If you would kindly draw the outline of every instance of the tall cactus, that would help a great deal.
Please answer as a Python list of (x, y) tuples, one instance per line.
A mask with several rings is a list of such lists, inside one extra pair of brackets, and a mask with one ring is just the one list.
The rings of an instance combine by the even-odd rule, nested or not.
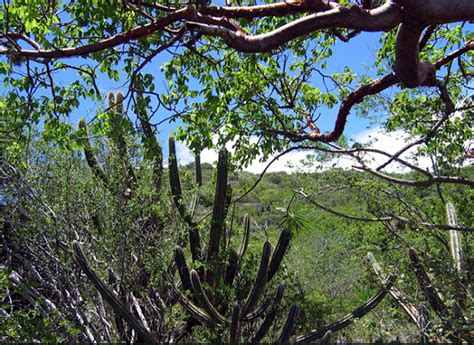
[[(244, 219), (244, 232), (241, 245), (238, 253), (229, 247), (231, 242), (225, 240), (225, 219), (228, 206), (230, 201), (227, 184), (228, 164), (228, 155), (227, 151), (221, 151), (219, 155), (216, 184), (216, 190), (209, 237), (207, 269), (203, 282), (199, 274), (185, 263), (184, 252), (180, 247), (175, 250), (175, 264), (178, 269), (183, 291), (191, 284), (194, 298), (189, 299), (180, 291), (175, 289), (180, 303), (191, 315), (205, 324), (212, 325), (229, 326), (229, 342), (233, 343), (238, 341), (239, 330), (243, 323), (253, 322), (259, 317), (266, 315), (263, 321), (249, 340), (252, 343), (258, 343), (264, 338), (270, 328), (274, 324), (284, 288), (280, 286), (276, 295), (272, 298), (265, 298), (259, 306), (258, 304), (265, 289), (266, 283), (272, 280), (281, 264), (291, 240), (291, 232), (282, 230), (273, 255), (271, 255), (271, 246), (268, 241), (264, 243), (259, 267), (254, 281), (248, 292), (247, 297), (241, 302), (236, 301), (229, 305), (223, 305), (224, 301), (219, 297), (216, 276), (221, 274), (223, 256), (227, 253), (228, 262), (224, 277), (224, 283), (228, 286), (232, 286), (235, 277), (241, 268), (244, 256), (248, 246), (250, 234), (250, 218), (247, 214)], [(383, 287), (376, 296), (339, 321), (295, 338), (296, 341), (313, 341), (321, 338), (326, 342), (332, 333), (350, 325), (354, 319), (361, 318), (379, 303), (393, 284), (395, 278), (391, 276), (383, 283)], [(170, 154), (169, 169), (171, 189), (176, 206), (187, 223), (193, 225), (188, 212), (182, 202), (182, 194), (176, 157), (174, 139), (170, 137)], [(294, 332), (298, 309), (294, 304), (290, 309), (277, 341), (279, 343), (287, 343)], [(212, 288), (213, 294), (207, 294), (202, 284), (205, 283)], [(273, 300), (273, 307), (267, 311)], [(222, 313), (230, 312), (231, 316)]]
[(108, 179), (105, 174), (101, 168), (95, 155), (92, 148), (90, 141), (86, 122), (84, 118), (81, 118), (78, 123), (77, 127), (79, 131), (81, 131), (80, 135), (84, 135), (79, 139), (79, 143), (82, 144), (87, 164), (97, 178), (98, 177), (103, 182), (104, 186), (108, 187), (109, 183)]
[[(128, 197), (130, 195), (137, 180), (136, 174), (132, 165), (128, 150), (127, 142), (124, 135), (132, 125), (126, 116), (124, 106), (124, 97), (122, 91), (115, 93), (110, 91), (107, 96), (108, 105), (107, 110), (107, 115), (108, 129), (107, 135), (115, 148), (124, 167), (123, 173), (125, 185), (122, 195)], [(159, 196), (161, 191), (163, 171), (163, 155), (161, 146), (156, 136), (153, 128), (147, 115), (143, 98), (140, 93), (137, 96), (136, 114), (141, 125), (144, 159), (147, 161), (152, 161), (154, 186), (157, 193), (156, 201)], [(83, 147), (84, 153), (88, 164), (95, 176), (102, 180), (105, 186), (110, 189), (111, 187), (109, 180), (100, 166), (92, 148), (88, 135), (87, 125), (84, 119), (81, 119), (78, 124), (78, 131), (82, 131), (79, 141)], [(158, 223), (155, 218), (155, 223)]]
[(162, 186), (163, 170), (163, 155), (162, 148), (155, 134), (152, 124), (151, 124), (145, 108), (145, 103), (142, 94), (138, 92), (136, 110), (137, 117), (140, 122), (143, 134), (143, 142), (145, 153), (145, 158), (149, 160), (153, 161), (153, 178), (156, 190), (159, 194)]
[[(242, 269), (243, 258), (247, 250), (250, 236), (250, 218), (247, 214), (244, 219), (244, 232), (238, 253), (231, 246), (231, 241), (226, 241), (225, 220), (231, 199), (227, 183), (228, 165), (228, 152), (220, 151), (217, 172), (216, 189), (209, 235), (208, 248), (204, 275), (202, 269), (201, 250), (201, 241), (197, 225), (183, 201), (182, 189), (176, 155), (175, 141), (170, 137), (169, 144), (169, 175), (172, 198), (178, 212), (189, 228), (189, 245), (191, 253), (191, 262), (187, 264), (184, 248), (180, 245), (174, 249), (174, 266), (179, 276), (180, 285), (175, 282), (172, 269), (165, 273), (176, 299), (189, 314), (187, 333), (196, 323), (212, 328), (227, 329), (227, 340), (231, 343), (247, 342), (258, 343), (268, 336), (269, 329), (277, 322), (277, 315), (280, 310), (284, 289), (281, 284), (275, 295), (263, 298), (267, 285), (276, 275), (291, 241), (291, 232), (282, 231), (272, 256), (271, 244), (267, 241), (263, 246), (259, 266), (254, 279), (250, 287), (235, 286), (235, 278)], [(299, 308), (294, 304), (289, 308), (286, 319), (280, 325), (280, 331), (274, 342), (285, 344), (291, 341), (304, 342), (321, 339), (326, 342), (331, 334), (348, 326), (356, 319), (361, 318), (379, 303), (393, 284), (394, 277), (390, 276), (376, 296), (339, 321), (299, 336), (294, 336)], [(75, 244), (77, 260), (87, 276), (119, 315), (138, 332), (143, 332), (138, 320), (124, 309), (119, 300), (95, 276), (84, 258), (79, 246)], [(223, 293), (230, 289), (241, 290), (241, 296), (230, 302)], [(240, 339), (243, 327), (252, 334), (248, 339)], [(151, 342), (146, 333), (140, 333), (143, 338)], [(219, 277), (223, 277), (224, 287), (220, 285)]]
[(199, 154), (196, 154), (195, 157), (195, 172), (196, 184), (197, 186), (201, 186), (202, 184), (202, 174), (201, 159)]
[[(460, 273), (462, 272), (463, 268), (463, 256), (461, 244), (461, 232), (456, 230), (450, 230), (450, 244), (451, 252), (454, 262), (455, 269)], [(447, 216), (448, 220), (448, 224), (452, 226), (457, 226), (457, 220), (456, 211), (452, 203), (447, 203), (446, 206)]]
[(109, 92), (108, 97), (109, 104), (108, 105), (108, 117), (110, 130), (109, 135), (116, 147), (119, 156), (125, 166), (124, 175), (126, 182), (126, 187), (131, 190), (133, 185), (136, 181), (136, 177), (133, 168), (131, 164), (126, 141), (124, 135), (124, 130), (128, 124), (125, 118), (124, 105), (124, 97), (122, 92), (118, 91), (115, 97), (114, 92)]
[(220, 246), (225, 242), (225, 220), (227, 208), (227, 202), (226, 202), (228, 186), (227, 182), (228, 172), (228, 152), (224, 149), (219, 152), (216, 182), (216, 188), (209, 238), (207, 258), (207, 263), (209, 268), (206, 272), (207, 279), (211, 286), (216, 287), (216, 273), (219, 273), (217, 269), (219, 265)]
[(171, 193), (175, 205), (182, 219), (187, 223), (189, 230), (189, 243), (193, 261), (197, 261), (201, 260), (201, 241), (197, 224), (193, 219), (190, 212), (187, 209), (183, 202), (182, 192), (177, 159), (175, 141), (173, 137), (169, 137), (169, 176)]

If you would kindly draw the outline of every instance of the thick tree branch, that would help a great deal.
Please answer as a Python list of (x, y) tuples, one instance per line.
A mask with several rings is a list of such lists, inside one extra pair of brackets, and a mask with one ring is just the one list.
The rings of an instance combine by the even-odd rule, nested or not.
[(319, 0), (307, 1), (309, 0), (304, 0), (302, 1), (286, 1), (262, 5), (250, 6), (222, 7), (207, 7), (200, 10), (200, 13), (213, 16), (219, 16), (236, 19), (244, 19), (251, 20), (256, 18), (269, 17), (277, 17), (286, 16), (290, 14), (309, 12), (322, 12), (341, 7), (340, 5), (334, 2), (330, 2)]
[[(364, 101), (365, 97), (377, 94), (394, 85), (399, 82), (399, 78), (398, 71), (396, 75), (392, 73), (387, 75), (382, 78), (360, 87), (345, 97), (340, 106), (333, 131), (325, 134), (314, 131), (310, 133), (301, 134), (282, 130), (277, 130), (266, 128), (265, 131), (284, 136), (294, 142), (299, 142), (307, 140), (315, 142), (323, 142), (328, 143), (338, 140), (344, 131), (347, 119), (353, 106)], [(429, 65), (436, 70), (447, 64), (458, 57), (467, 52), (474, 49), (474, 41), (469, 41), (463, 47)], [(449, 99), (449, 95), (435, 79), (432, 85), (438, 85), (442, 99), (445, 104), (447, 113), (452, 112), (452, 103)], [(436, 130), (442, 123), (442, 122), (435, 126)], [(418, 37), (416, 43), (418, 48)]]
[[(106, 50), (131, 41), (134, 40), (151, 35), (164, 29), (169, 25), (180, 20), (191, 20), (196, 19), (196, 10), (188, 7), (177, 10), (165, 17), (144, 25), (138, 26), (130, 30), (89, 45), (51, 50), (45, 50), (41, 49), (33, 50), (22, 50), (18, 52), (18, 55), (26, 58), (30, 58), (34, 59), (39, 58), (50, 59), (74, 57), (87, 55), (96, 52)], [(9, 50), (0, 50), (0, 54), (7, 54)]]
[(452, 1), (432, 0), (403, 0), (401, 2), (405, 18), (399, 27), (397, 34), (395, 46), (395, 71), (402, 85), (408, 88), (412, 88), (420, 86), (434, 86), (436, 79), (436, 71), (437, 67), (428, 62), (421, 62), (419, 59), (419, 47), (420, 37), (425, 27), (429, 25), (474, 19), (474, 3), (470, 0), (456, 0)]
[(469, 21), (474, 19), (474, 2), (471, 0), (452, 0), (448, 1), (444, 0), (396, 0), (404, 9), (404, 15), (407, 20), (415, 20), (425, 26), (436, 24), (449, 23), (461, 21)]
[(348, 8), (344, 7), (336, 8), (328, 11), (316, 13), (300, 18), (267, 33), (256, 35), (248, 35), (241, 31), (233, 31), (219, 26), (211, 25), (197, 25), (197, 29), (201, 34), (221, 37), (230, 47), (242, 52), (268, 52), (275, 48), (296, 38), (307, 35), (319, 29), (332, 28), (346, 28), (364, 31), (385, 31), (391, 29), (401, 22), (401, 14), (400, 7), (396, 4), (388, 1), (385, 5), (370, 11), (363, 11), (357, 7)]
[(397, 33), (395, 47), (395, 65), (394, 67), (398, 78), (403, 86), (410, 88), (421, 86), (434, 86), (436, 79), (436, 68), (430, 62), (420, 62), (419, 57), (419, 47), (420, 37), (425, 27), (418, 22), (413, 21), (411, 22), (405, 22), (400, 25)]

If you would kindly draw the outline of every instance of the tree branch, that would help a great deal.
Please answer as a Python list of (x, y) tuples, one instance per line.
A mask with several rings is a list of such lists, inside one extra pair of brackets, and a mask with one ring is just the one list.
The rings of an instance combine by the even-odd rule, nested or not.
[(396, 4), (388, 1), (385, 5), (373, 10), (367, 11), (363, 11), (357, 7), (348, 8), (344, 7), (340, 7), (323, 12), (316, 13), (300, 18), (267, 33), (256, 35), (248, 35), (241, 31), (234, 31), (215, 25), (203, 25), (196, 23), (198, 32), (205, 35), (221, 37), (226, 42), (228, 46), (242, 52), (249, 52), (253, 53), (270, 51), (275, 48), (296, 38), (307, 35), (319, 29), (332, 28), (346, 28), (364, 31), (385, 31), (391, 29), (401, 22), (401, 14), (400, 7)]
[(468, 232), (474, 232), (474, 227), (463, 226), (444, 224), (436, 224), (425, 222), (420, 222), (410, 219), (396, 215), (390, 215), (383, 217), (359, 217), (348, 215), (338, 211), (332, 209), (320, 204), (313, 199), (302, 190), (298, 190), (293, 192), (301, 196), (311, 204), (323, 210), (336, 216), (344, 218), (355, 221), (370, 222), (386, 222), (395, 221), (415, 227), (425, 227), (430, 229), (449, 230), (454, 230)]

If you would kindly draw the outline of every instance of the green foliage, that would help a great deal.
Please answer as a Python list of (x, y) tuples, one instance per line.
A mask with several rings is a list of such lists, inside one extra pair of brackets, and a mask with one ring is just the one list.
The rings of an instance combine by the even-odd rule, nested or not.
[[(191, 227), (204, 243), (212, 243), (210, 254), (215, 262), (207, 262), (203, 245), (200, 257), (193, 254), (194, 268), (200, 272), (215, 268), (214, 274), (231, 258), (237, 244), (225, 241), (230, 229), (236, 238), (248, 233), (251, 239), (246, 258), (232, 288), (217, 279), (204, 282), (203, 291), (211, 294), (216, 286), (224, 286), (219, 296), (230, 313), (234, 300), (244, 301), (253, 283), (264, 241), (274, 242), (288, 230), (293, 236), (289, 254), (275, 277), (290, 286), (287, 305), (300, 302), (301, 332), (336, 319), (364, 301), (375, 289), (376, 283), (366, 284), (371, 275), (362, 260), (369, 249), (400, 274), (397, 283), (412, 296), (418, 296), (412, 268), (406, 250), (415, 246), (426, 266), (430, 268), (449, 308), (454, 309), (459, 285), (473, 279), (471, 269), (461, 281), (447, 259), (447, 233), (419, 225), (423, 223), (444, 223), (444, 203), (451, 200), (458, 210), (459, 223), (469, 226), (473, 224), (472, 204), (474, 193), (461, 185), (411, 189), (376, 180), (368, 174), (334, 169), (317, 174), (269, 174), (232, 209), (230, 193), (219, 193), (214, 202), (214, 180), (222, 181), (210, 166), (203, 166), (203, 186), (194, 185), (192, 167), (182, 169), (182, 190), (175, 206), (163, 187), (163, 153), (149, 115), (156, 102), (165, 115), (184, 124), (175, 131), (178, 139), (185, 141), (193, 152), (232, 145), (235, 160), (229, 164), (236, 172), (258, 156), (263, 160), (296, 144), (287, 135), (307, 132), (310, 118), (319, 126), (319, 119), (346, 102), (351, 92), (392, 71), (396, 34), (394, 29), (380, 36), (374, 71), (355, 73), (344, 61), (340, 67), (330, 63), (337, 46), (335, 30), (321, 30), (293, 40), (271, 52), (250, 55), (232, 51), (219, 39), (197, 35), (191, 31), (171, 41), (194, 24), (190, 22), (183, 28), (180, 22), (141, 38), (129, 37), (119, 46), (97, 50), (74, 59), (22, 59), (13, 43), (2, 37), (0, 73), (5, 91), (0, 100), (2, 142), (8, 157), (5, 192), (10, 229), (5, 240), (18, 255), (8, 264), (25, 269), (34, 279), (38, 278), (18, 256), (32, 260), (47, 281), (68, 281), (85, 296), (81, 305), (71, 305), (50, 286), (41, 286), (40, 292), (56, 300), (59, 310), (97, 308), (96, 294), (77, 274), (68, 245), (74, 240), (84, 240), (99, 276), (113, 286), (120, 299), (132, 298), (125, 293), (132, 291), (144, 306), (164, 294), (165, 306), (144, 311), (155, 329), (180, 329), (188, 320), (183, 308), (165, 304), (173, 299), (162, 273), (168, 271), (174, 246), (185, 243)], [(437, 88), (399, 89), (366, 99), (353, 111), (392, 132), (401, 131), (413, 139), (427, 136), (415, 154), (432, 158), (436, 174), (472, 177), (472, 169), (464, 168), (473, 125), (472, 103), (467, 99), (474, 56), (465, 54), (437, 74), (459, 111), (449, 115)], [(152, 2), (118, 2), (87, 0), (59, 2), (22, 0), (4, 3), (0, 15), (0, 32), (24, 35), (21, 45), (31, 45), (33, 39), (43, 50), (93, 45), (137, 27), (141, 28), (168, 14), (157, 2), (152, 9), (144, 6)], [(71, 311), (62, 319), (40, 317), (38, 305), (28, 305), (20, 304), (1, 325), (9, 341), (91, 341), (85, 327)], [(435, 62), (474, 37), (465, 25), (437, 25), (420, 54), (421, 60)], [(379, 320), (394, 316), (394, 307), (387, 302), (378, 315), (360, 322), (344, 336), (372, 340), (370, 332), (385, 340), (403, 331)], [(294, 14), (255, 21), (237, 20), (245, 33), (267, 33), (301, 16)], [(361, 222), (328, 214), (294, 192), (303, 191), (332, 211), (363, 219), (395, 215), (408, 218), (410, 222)], [(75, 130), (68, 118), (79, 109), (84, 112), (84, 101), (93, 101), (100, 110), (92, 121)], [(234, 173), (229, 180), (234, 198), (250, 188), (256, 177), (248, 173)], [(168, 42), (172, 57), (161, 66), (167, 90), (162, 90), (156, 65), (147, 66)], [(100, 82), (103, 78), (117, 85), (125, 82), (126, 100), (113, 93), (105, 104)], [(435, 321), (431, 338), (444, 340), (445, 333), (438, 330), (456, 323), (450, 318)], [(472, 263), (472, 233), (461, 236), (467, 263)], [(219, 340), (218, 329), (206, 330), (198, 329), (196, 338), (210, 341)], [(112, 340), (133, 341), (117, 320)], [(238, 224), (242, 213), (250, 213), (253, 221), (251, 233)], [(418, 180), (424, 177), (415, 172), (393, 176)], [(333, 157), (324, 152), (315, 157), (320, 163)], [(161, 321), (154, 316), (158, 308), (168, 311)], [(199, 7), (172, 0), (165, 5)], [(2, 290), (12, 290), (2, 272)], [(336, 144), (348, 148), (348, 139), (343, 137)], [(446, 120), (432, 133), (432, 127), (446, 115)], [(199, 205), (193, 210), (189, 201), (199, 199)], [(336, 29), (341, 34), (350, 35), (349, 29)], [(269, 335), (275, 339), (278, 329), (271, 329)], [(259, 295), (255, 293), (251, 304), (257, 304)], [(213, 204), (216, 216), (208, 217)], [(100, 322), (95, 313), (91, 322)], [(217, 236), (206, 233), (210, 227)]]
[[(0, 307), (5, 311), (9, 312), (8, 317), (2, 316), (2, 320), (0, 323), (1, 342), (32, 342), (40, 340), (50, 343), (58, 343), (61, 339), (52, 319), (57, 317), (57, 315), (52, 315), (48, 317), (43, 317), (40, 312), (40, 300), (34, 305), (22, 305), (20, 297), (12, 301), (2, 300)], [(0, 294), (2, 297), (13, 296), (21, 296), (26, 293), (25, 286), (14, 286), (10, 279), (11, 272), (4, 268), (0, 268)], [(73, 332), (78, 329), (68, 328), (66, 332)]]

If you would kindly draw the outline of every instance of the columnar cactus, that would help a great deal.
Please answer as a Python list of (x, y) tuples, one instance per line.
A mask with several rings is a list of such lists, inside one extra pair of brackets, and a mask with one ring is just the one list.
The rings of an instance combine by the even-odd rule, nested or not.
[[(450, 230), (450, 243), (451, 253), (454, 261), (454, 265), (459, 274), (463, 269), (463, 255), (461, 245), (461, 232), (456, 230)], [(456, 211), (452, 203), (448, 203), (446, 206), (448, 222), (448, 224), (453, 226), (457, 226), (457, 220)]]
[[(207, 246), (207, 256), (202, 249), (198, 224), (194, 221), (193, 216), (184, 203), (176, 155), (175, 141), (170, 137), (169, 144), (169, 175), (172, 198), (180, 216), (186, 224), (189, 230), (188, 242), (191, 260), (188, 266), (184, 247), (182, 242), (174, 250), (174, 263), (168, 271), (164, 273), (177, 300), (189, 315), (187, 331), (196, 325), (201, 325), (212, 328), (227, 329), (227, 340), (231, 343), (238, 343), (242, 341), (242, 334), (250, 334), (249, 338), (245, 340), (251, 343), (259, 343), (267, 336), (271, 327), (277, 320), (277, 314), (280, 310), (285, 285), (280, 285), (275, 294), (263, 298), (267, 284), (274, 278), (288, 249), (292, 237), (290, 231), (282, 231), (273, 254), (270, 242), (266, 241), (263, 245), (259, 266), (253, 281), (248, 290), (235, 286), (235, 278), (241, 271), (250, 236), (250, 218), (247, 214), (244, 219), (244, 232), (238, 253), (232, 248), (230, 237), (232, 232), (226, 233), (226, 216), (231, 200), (227, 181), (228, 167), (228, 152), (220, 151), (217, 171), (216, 188), (211, 222)], [(275, 342), (281, 344), (291, 342), (308, 342), (320, 339), (324, 342), (328, 341), (331, 334), (348, 326), (356, 319), (361, 318), (379, 303), (393, 284), (394, 277), (390, 276), (384, 283), (382, 288), (377, 295), (345, 317), (334, 323), (302, 335), (294, 337), (298, 314), (298, 306), (292, 305), (289, 309)], [(110, 303), (117, 315), (124, 319), (143, 341), (156, 342), (155, 338), (125, 306), (115, 294), (103, 284), (88, 265), (77, 242), (74, 245), (76, 260), (106, 301)], [(231, 302), (222, 293), (230, 289), (241, 290)], [(174, 272), (178, 273), (180, 283), (175, 283)]]
[(193, 219), (191, 214), (187, 209), (183, 202), (181, 185), (176, 154), (175, 141), (173, 137), (169, 137), (169, 173), (170, 187), (174, 203), (182, 219), (187, 223), (189, 230), (189, 243), (193, 261), (197, 261), (201, 260), (201, 241), (197, 224)]
[[(187, 265), (183, 248), (179, 247), (175, 249), (174, 259), (181, 283), (181, 289), (174, 288), (180, 303), (193, 317), (206, 325), (214, 327), (218, 325), (228, 327), (228, 341), (234, 343), (239, 341), (240, 328), (245, 324), (252, 322), (262, 315), (266, 315), (263, 321), (248, 340), (252, 343), (258, 343), (264, 338), (275, 321), (281, 300), (283, 296), (284, 287), (280, 286), (274, 298), (266, 298), (258, 305), (265, 290), (266, 283), (271, 281), (280, 266), (291, 241), (291, 232), (286, 230), (281, 232), (276, 248), (272, 255), (271, 246), (268, 241), (264, 243), (259, 266), (255, 279), (246, 296), (242, 301), (234, 301), (227, 306), (218, 293), (219, 283), (217, 277), (221, 276), (222, 263), (227, 252), (227, 264), (223, 281), (228, 287), (232, 286), (235, 277), (241, 268), (248, 245), (250, 233), (250, 218), (247, 214), (244, 219), (244, 232), (241, 245), (237, 254), (230, 246), (230, 239), (226, 240), (225, 219), (229, 201), (227, 186), (228, 155), (227, 151), (220, 151), (217, 172), (216, 191), (209, 238), (206, 271), (203, 276)], [(331, 333), (348, 326), (355, 319), (362, 317), (380, 302), (394, 282), (394, 277), (390, 276), (384, 283), (384, 288), (372, 299), (338, 322), (297, 337), (293, 340), (300, 342), (314, 341), (322, 338), (327, 342)], [(197, 227), (182, 201), (183, 199), (179, 176), (174, 139), (170, 138), (170, 152), (169, 169), (171, 190), (177, 209), (190, 228), (197, 232)], [(292, 305), (289, 310), (288, 315), (276, 340), (279, 343), (287, 343), (294, 332), (298, 311), (297, 305)], [(202, 263), (195, 258), (192, 244), (190, 244), (192, 263)], [(211, 287), (213, 293), (208, 295), (203, 287), (203, 283)], [(185, 291), (192, 292), (191, 299), (185, 295)], [(174, 284), (170, 277), (170, 283)], [(270, 305), (271, 309), (267, 312)]]
[(195, 155), (195, 168), (196, 182), (197, 186), (201, 186), (202, 184), (202, 174), (201, 159), (199, 154)]
[(99, 164), (92, 149), (92, 147), (89, 138), (86, 121), (82, 117), (79, 121), (77, 126), (79, 131), (81, 131), (80, 135), (83, 136), (78, 140), (82, 144), (87, 163), (90, 168), (96, 177), (98, 177), (104, 184), (104, 186), (108, 187), (109, 183), (108, 179)]
[[(119, 156), (125, 167), (124, 172), (125, 189), (122, 195), (129, 195), (133, 189), (133, 187), (136, 182), (136, 175), (129, 156), (127, 143), (124, 134), (131, 125), (125, 113), (124, 106), (124, 97), (122, 92), (118, 91), (116, 94), (109, 92), (107, 96), (108, 103), (107, 112), (108, 131), (107, 135), (117, 151)], [(144, 147), (144, 159), (149, 160), (153, 162), (153, 180), (158, 197), (161, 190), (163, 170), (163, 159), (162, 148), (156, 137), (152, 126), (144, 108), (142, 95), (137, 94), (137, 117), (141, 124), (142, 140)], [(104, 184), (107, 188), (111, 188), (109, 180), (103, 170), (100, 166), (92, 148), (89, 137), (86, 121), (82, 118), (77, 125), (80, 136), (79, 141), (83, 147), (84, 153), (88, 164), (95, 176), (102, 180)]]
[(147, 113), (145, 107), (145, 103), (141, 94), (142, 93), (137, 93), (137, 106), (136, 113), (141, 125), (141, 127), (143, 134), (142, 142), (143, 142), (145, 153), (145, 158), (154, 162), (153, 171), (153, 177), (156, 189), (159, 195), (162, 186), (163, 166), (163, 155), (162, 148), (155, 135), (155, 132), (151, 124)]
[[(455, 230), (450, 230), (450, 248), (454, 263), (454, 267), (457, 273), (455, 281), (454, 301), (447, 300), (439, 291), (417, 252), (414, 248), (409, 248), (408, 254), (417, 283), (432, 311), (438, 316), (442, 323), (441, 331), (441, 335), (452, 341), (458, 342), (463, 341), (472, 342), (473, 338), (472, 334), (468, 331), (469, 327), (468, 317), (464, 316), (467, 310), (467, 301), (466, 297), (468, 293), (466, 286), (468, 284), (463, 283), (462, 260), (462, 249), (460, 245), (460, 233)], [(408, 298), (403, 292), (392, 286), (390, 293), (415, 324), (423, 337), (429, 336), (429, 330), (433, 328), (434, 321), (428, 319), (429, 314), (425, 312), (426, 308), (420, 303), (416, 305), (408, 302)], [(457, 224), (456, 216), (454, 206), (449, 203), (446, 206), (448, 223), (453, 226)], [(368, 257), (377, 276), (383, 280), (383, 274), (382, 269), (372, 253), (368, 253)]]

